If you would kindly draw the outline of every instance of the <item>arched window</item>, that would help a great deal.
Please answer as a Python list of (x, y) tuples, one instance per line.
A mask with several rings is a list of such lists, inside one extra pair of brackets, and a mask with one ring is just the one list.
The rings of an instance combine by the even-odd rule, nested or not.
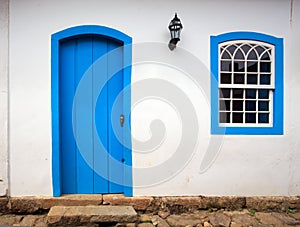
[(211, 37), (211, 46), (212, 96), (212, 134), (221, 134), (221, 132), (228, 134), (283, 134), (283, 70), (282, 39), (277, 38), (261, 34), (248, 32), (238, 32), (234, 33), (229, 33), (218, 36)]

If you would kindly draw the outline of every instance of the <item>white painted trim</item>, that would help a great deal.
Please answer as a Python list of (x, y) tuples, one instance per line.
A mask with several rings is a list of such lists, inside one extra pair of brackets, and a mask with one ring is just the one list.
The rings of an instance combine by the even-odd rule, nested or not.
[[(242, 99), (232, 97), (232, 91), (230, 98), (219, 98), (219, 100), (243, 100), (243, 111), (233, 111), (231, 104), (230, 107), (230, 111), (223, 111), (219, 109), (219, 113), (223, 113), (228, 112), (228, 113), (239, 112), (244, 114), (243, 123), (232, 123), (233, 119), (233, 114), (230, 115), (230, 123), (223, 123), (219, 122), (219, 126), (236, 127), (273, 127), (273, 89), (275, 89), (275, 60), (274, 53), (275, 49), (274, 45), (269, 44), (265, 42), (249, 40), (233, 40), (218, 44), (218, 51), (218, 56), (219, 78), (221, 77), (221, 73), (231, 73), (231, 84), (221, 84), (221, 79), (219, 79), (219, 88), (236, 89), (234, 88), (243, 89), (244, 94)], [(221, 61), (225, 61), (233, 63), (236, 59), (234, 59), (236, 54), (239, 49), (243, 53), (243, 58), (237, 60), (245, 63), (253, 61), (256, 62), (268, 62), (272, 63), (270, 73), (260, 73), (260, 67), (258, 66), (257, 72), (247, 72), (247, 68), (245, 65), (245, 72), (240, 72), (244, 74), (245, 78), (244, 84), (234, 84), (233, 79), (234, 70), (232, 67), (231, 71), (221, 71)], [(258, 89), (266, 89), (270, 91), (268, 100), (258, 99), (258, 94), (256, 94), (256, 98), (252, 101), (256, 101), (256, 111), (252, 112), (256, 114), (256, 123), (246, 123), (245, 120), (245, 99), (246, 101), (245, 92), (246, 89), (256, 89), (256, 93), (258, 92)], [(261, 74), (270, 74), (271, 80), (269, 85), (260, 85), (259, 79)], [(255, 74), (259, 75), (257, 79), (257, 84), (247, 84), (246, 78), (246, 74)], [(258, 101), (269, 101), (269, 111), (258, 111)], [(258, 113), (269, 113), (269, 123), (258, 123)], [(257, 56), (257, 60), (249, 60), (248, 56), (251, 51), (255, 51)], [(262, 61), (261, 58), (267, 51), (271, 60)], [(240, 48), (244, 45), (252, 46), (246, 53)], [(230, 55), (231, 59), (222, 59), (223, 53), (226, 52)], [(262, 53), (258, 54), (256, 47), (261, 46), (264, 50)], [(236, 48), (232, 54), (228, 49), (231, 46), (235, 46)]]
[(0, 139), (1, 137), (0, 144), (0, 196), (8, 195), (8, 187), (9, 183), (8, 172), (8, 66), (9, 62), (8, 60), (9, 54), (8, 49), (9, 51), (8, 43), (9, 45), (9, 0), (0, 0), (0, 51), (0, 104), (1, 102), (0, 109)]

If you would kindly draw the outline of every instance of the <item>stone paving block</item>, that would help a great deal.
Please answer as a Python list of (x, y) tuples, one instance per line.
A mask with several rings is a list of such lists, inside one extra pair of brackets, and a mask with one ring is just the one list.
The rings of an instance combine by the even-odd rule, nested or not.
[(141, 214), (139, 218), (139, 221), (142, 222), (150, 222), (153, 215), (151, 214)]
[(215, 213), (214, 213), (208, 216), (209, 218), (210, 223), (214, 226), (221, 226), (228, 227), (230, 226), (231, 218), (226, 215), (222, 213), (218, 212), (217, 212)]
[(158, 215), (162, 218), (165, 219), (171, 214), (168, 212), (162, 211), (158, 211)]
[(171, 226), (179, 227), (192, 226), (196, 226), (197, 224), (201, 224), (203, 220), (202, 217), (196, 215), (190, 214), (183, 214), (181, 215), (171, 215), (168, 217), (167, 218), (167, 223)]
[(300, 225), (300, 221), (284, 213), (272, 213), (272, 215), (276, 218), (280, 220), (285, 224), (290, 225)]
[(67, 207), (52, 207), (49, 212), (47, 216), (47, 223), (52, 224), (61, 222), (62, 219), (67, 209)]
[(142, 223), (138, 224), (138, 227), (153, 227), (155, 226), (151, 223)]
[(23, 217), (24, 216), (18, 215), (1, 215), (0, 218), (0, 226), (11, 226), (16, 223), (19, 223)]
[(137, 219), (137, 214), (134, 209), (130, 206), (71, 206), (67, 207), (63, 206), (55, 206), (57, 207), (52, 207), (48, 214), (47, 222), (50, 224), (70, 224), (77, 225), (81, 223), (88, 223), (109, 222), (135, 222)]
[(166, 221), (166, 220), (163, 219), (157, 215), (154, 215), (151, 219), (152, 224), (158, 227), (170, 227), (169, 225)]
[(20, 223), (20, 226), (33, 226), (35, 222), (35, 216), (33, 215), (28, 215), (24, 217)]
[(289, 215), (297, 220), (300, 220), (300, 212), (297, 212), (293, 214), (289, 214)]
[[(250, 216), (249, 214), (245, 214), (239, 213), (241, 214), (233, 214), (231, 219), (233, 220), (231, 221), (234, 222), (235, 227), (236, 226), (251, 226), (259, 224), (257, 220), (254, 216)], [(231, 222), (231, 227), (232, 225), (233, 224)]]
[(35, 226), (37, 226), (42, 227), (47, 226), (47, 215), (39, 215), (41, 216), (37, 218), (35, 222)]
[(18, 224), (21, 226), (47, 226), (46, 223), (46, 215), (26, 215), (28, 216), (24, 216), (24, 217), (20, 223)]
[(127, 222), (126, 227), (136, 227), (136, 223), (128, 223)]
[(116, 205), (124, 205), (133, 206), (135, 210), (146, 210), (153, 200), (153, 197), (138, 196), (132, 197), (125, 197), (124, 195), (118, 194), (106, 194), (108, 195), (103, 195), (103, 204)]
[(205, 221), (203, 224), (204, 227), (212, 227), (212, 226), (209, 222)]
[(272, 214), (273, 213), (257, 212), (256, 211), (255, 216), (259, 222), (263, 224), (268, 225), (282, 226), (285, 224), (279, 219), (275, 218)]

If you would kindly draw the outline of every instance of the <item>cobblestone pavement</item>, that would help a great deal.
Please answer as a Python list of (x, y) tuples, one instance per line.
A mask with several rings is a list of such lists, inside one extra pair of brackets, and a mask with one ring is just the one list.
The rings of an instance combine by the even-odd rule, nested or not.
[[(296, 226), (300, 227), (300, 212), (295, 212), (295, 210), (289, 210), (286, 212), (258, 212), (246, 210), (238, 211), (224, 211), (201, 211), (194, 213), (175, 215), (168, 212), (160, 211), (156, 214), (139, 214), (139, 221), (136, 223), (99, 223), (83, 224), (80, 226), (102, 226), (135, 227), (133, 226), (142, 227), (151, 227), (155, 226), (159, 227), (180, 226), (213, 227), (217, 226), (234, 227), (251, 226), (255, 227), (280, 226)], [(19, 215), (7, 214), (5, 215), (0, 215), (0, 226), (47, 226), (47, 214), (31, 215)]]

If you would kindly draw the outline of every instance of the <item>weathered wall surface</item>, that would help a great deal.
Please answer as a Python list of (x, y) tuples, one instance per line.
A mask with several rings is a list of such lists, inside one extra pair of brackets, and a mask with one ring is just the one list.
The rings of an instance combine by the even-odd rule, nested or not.
[[(51, 175), (51, 90), (50, 85), (51, 71), (50, 35), (56, 32), (73, 26), (90, 24), (107, 26), (122, 31), (133, 38), (133, 59), (144, 49), (145, 59), (150, 50), (156, 50), (160, 60), (155, 62), (136, 62), (132, 70), (132, 100), (137, 102), (132, 105), (133, 160), (133, 177), (134, 195), (249, 195), (300, 195), (300, 189), (300, 155), (299, 132), (300, 120), (298, 116), (300, 109), (297, 101), (300, 96), (300, 78), (299, 49), (300, 1), (294, 1), (292, 10), (290, 1), (188, 1), (126, 1), (116, 0), (112, 1), (80, 0), (76, 1), (30, 0), (23, 1), (11, 0), (9, 14), (9, 91), (10, 95), (9, 120), (10, 192), (11, 196), (28, 195), (52, 195)], [(209, 95), (204, 91), (209, 91), (210, 43), (210, 36), (233, 31), (254, 31), (284, 38), (285, 91), (284, 95), (285, 113), (285, 131), (283, 136), (226, 136), (220, 140), (221, 146), (217, 146), (218, 154), (206, 171), (201, 171), (200, 166), (206, 153), (210, 152), (209, 145), (210, 141), (218, 141), (219, 137), (210, 135), (210, 116)], [(184, 106), (168, 102), (170, 97), (163, 98), (155, 97), (138, 100), (147, 89), (160, 90), (166, 88), (161, 85), (154, 87), (141, 83), (147, 79), (151, 81), (163, 80), (169, 85), (178, 89), (190, 100), (196, 115), (195, 127), (199, 132), (196, 145), (190, 148), (189, 137), (183, 150), (189, 153), (187, 161), (167, 163), (177, 153), (179, 144), (183, 139), (182, 126), (192, 122), (184, 122), (181, 117)], [(172, 53), (166, 48), (169, 40), (168, 23), (177, 12), (184, 26), (179, 47)], [(157, 145), (151, 144), (143, 150), (140, 141), (147, 141), (161, 130), (165, 130)], [(192, 64), (199, 64), (198, 84), (185, 73)], [(1, 141), (0, 160), (1, 175), (4, 167), (6, 154)], [(180, 66), (167, 64), (169, 59), (181, 60), (184, 64)], [(190, 53), (196, 61), (189, 64), (184, 57), (186, 53)], [(188, 128), (186, 135), (194, 136), (192, 128)], [(150, 181), (156, 176), (162, 176), (158, 182)], [(143, 175), (143, 170), (150, 168), (154, 170)], [(163, 123), (151, 124), (154, 119), (158, 119)], [(174, 95), (179, 94), (169, 91), (164, 94)], [(0, 191), (8, 186), (2, 186), (0, 181)], [(150, 45), (144, 42), (157, 42)], [(4, 86), (1, 78), (0, 87)]]
[(8, 181), (8, 41), (9, 43), (8, 37), (8, 29), (9, 23), (8, 19), (9, 7), (9, 0), (0, 0), (0, 35), (1, 33), (0, 40), (0, 104), (0, 143), (0, 196), (7, 195), (8, 186), (9, 182)]

